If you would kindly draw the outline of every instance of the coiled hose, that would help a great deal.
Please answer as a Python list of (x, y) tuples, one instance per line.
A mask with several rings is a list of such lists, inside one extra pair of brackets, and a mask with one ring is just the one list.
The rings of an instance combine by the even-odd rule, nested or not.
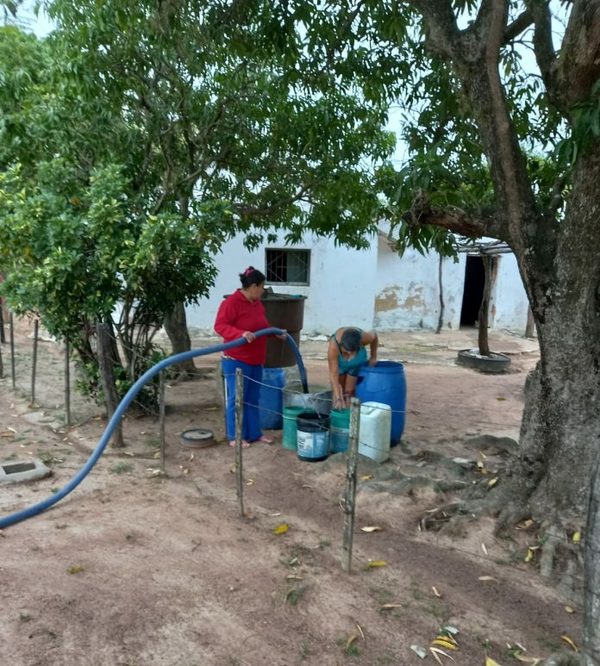
[[(231, 342), (212, 346), (204, 349), (196, 349), (176, 354), (164, 359), (148, 370), (134, 383), (122, 399), (107, 425), (96, 447), (85, 464), (73, 478), (64, 486), (50, 497), (40, 502), (21, 510), (0, 518), (0, 530), (35, 516), (51, 507), (76, 488), (83, 480), (91, 470), (103, 452), (121, 418), (132, 401), (144, 385), (165, 368), (195, 357), (223, 351), (246, 344), (246, 339), (242, 337)], [(299, 370), (304, 392), (308, 392), (308, 387), (305, 368), (298, 348), (293, 338), (287, 333), (287, 341), (294, 353)], [(266, 328), (255, 332), (256, 337), (261, 337), (267, 335), (281, 335), (288, 332), (278, 328)]]

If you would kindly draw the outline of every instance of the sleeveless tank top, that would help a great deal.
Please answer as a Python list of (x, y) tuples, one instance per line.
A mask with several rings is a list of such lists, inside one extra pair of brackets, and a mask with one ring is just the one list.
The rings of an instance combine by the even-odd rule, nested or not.
[[(331, 337), (336, 343), (339, 352), (338, 356), (339, 374), (342, 375), (346, 374), (351, 371), (357, 370), (368, 362), (366, 347), (361, 346), (355, 356), (350, 359), (346, 359), (343, 357), (341, 347), (334, 333)], [(361, 332), (362, 335), (362, 329), (355, 329)]]

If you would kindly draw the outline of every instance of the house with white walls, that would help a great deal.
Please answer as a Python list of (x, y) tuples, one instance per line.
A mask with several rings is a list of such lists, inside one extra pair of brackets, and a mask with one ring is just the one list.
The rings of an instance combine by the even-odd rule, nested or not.
[[(476, 325), (479, 306), (483, 292), (484, 276), (483, 262), (480, 256), (461, 253), (456, 261), (451, 258), (442, 258), (434, 252), (424, 256), (411, 249), (401, 257), (390, 247), (385, 232), (373, 236), (370, 246), (362, 251), (337, 246), (333, 239), (317, 237), (307, 233), (302, 243), (292, 246), (285, 245), (282, 233), (275, 242), (262, 245), (250, 252), (243, 246), (243, 238), (239, 236), (225, 244), (217, 261), (219, 273), (209, 298), (187, 308), (188, 327), (211, 331), (219, 305), (224, 296), (240, 286), (238, 274), (251, 264), (266, 274), (268, 286), (278, 293), (305, 296), (303, 335), (330, 334), (340, 326), (351, 325), (367, 329), (388, 330), (437, 329), (443, 302), (442, 328), (451, 329)], [(489, 314), (489, 327), (524, 334), (527, 322), (528, 303), (514, 255), (509, 252), (495, 255)]]

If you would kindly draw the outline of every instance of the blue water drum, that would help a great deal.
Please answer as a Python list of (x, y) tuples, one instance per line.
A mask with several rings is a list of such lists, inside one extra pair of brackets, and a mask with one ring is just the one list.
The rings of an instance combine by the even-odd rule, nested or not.
[(260, 425), (262, 429), (268, 429), (275, 430), (282, 429), (283, 425), (283, 391), (286, 381), (286, 377), (285, 370), (281, 368), (264, 368), (260, 393), (259, 404)]
[(356, 397), (362, 402), (379, 402), (389, 405), (392, 410), (391, 446), (395, 446), (400, 440), (404, 430), (406, 406), (406, 382), (404, 368), (401, 363), (392, 361), (380, 361), (374, 366), (365, 366), (360, 369), (357, 380)]

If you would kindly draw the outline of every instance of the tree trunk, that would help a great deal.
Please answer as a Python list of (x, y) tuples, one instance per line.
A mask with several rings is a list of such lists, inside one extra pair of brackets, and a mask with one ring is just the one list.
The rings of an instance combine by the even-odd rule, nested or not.
[[(165, 330), (170, 340), (173, 354), (191, 350), (191, 342), (187, 328), (184, 303), (180, 302), (175, 305), (171, 313), (165, 316), (164, 323)], [(175, 366), (179, 374), (178, 379), (184, 379), (192, 377), (196, 374), (196, 369), (192, 358)]]
[[(113, 370), (115, 361), (113, 353), (113, 346), (109, 326), (104, 323), (97, 323), (97, 356), (101, 375), (108, 418), (110, 420), (117, 408), (119, 403), (118, 395), (116, 390)], [(121, 448), (125, 446), (123, 438), (122, 425), (120, 421), (115, 429), (112, 441), (114, 447)]]
[(443, 256), (442, 254), (439, 255), (438, 272), (438, 279), (439, 297), (440, 309), (436, 331), (436, 335), (441, 332), (443, 325), (445, 305), (444, 301), (443, 290)]
[(490, 356), (490, 352), (488, 336), (489, 316), (489, 307), (491, 291), (492, 273), (492, 258), (483, 254), (482, 258), (485, 276), (483, 293), (478, 316), (478, 340), (479, 354), (483, 356)]
[(584, 645), (583, 666), (597, 666), (600, 662), (600, 568), (598, 564), (600, 560), (600, 464), (596, 457), (595, 469), (592, 479), (586, 529), (584, 566), (585, 572), (584, 615)]
[(594, 583), (598, 581), (600, 528), (597, 479), (590, 493), (592, 473), (597, 463), (600, 438), (600, 230), (598, 223), (600, 212), (600, 193), (596, 184), (600, 181), (600, 144), (596, 142), (595, 146), (580, 156), (573, 175), (572, 192), (563, 222), (554, 266), (556, 278), (544, 301), (532, 303), (541, 351), (541, 360), (526, 392), (526, 403), (521, 435), (521, 480), (526, 480), (530, 487), (530, 506), (551, 509), (554, 514), (551, 519), (572, 529), (581, 529), (589, 503), (588, 532), (584, 533), (586, 593), (584, 625), (584, 664), (598, 664), (600, 652), (600, 599)]
[(600, 241), (600, 193), (596, 185), (600, 180), (600, 145), (580, 158), (573, 177), (573, 190), (562, 226), (554, 266), (555, 279), (541, 301), (532, 303), (541, 353), (541, 360), (526, 389), (526, 402), (521, 435), (523, 474), (532, 490), (531, 499), (533, 506), (553, 506), (580, 527), (586, 510), (592, 470), (597, 457), (600, 438)]

